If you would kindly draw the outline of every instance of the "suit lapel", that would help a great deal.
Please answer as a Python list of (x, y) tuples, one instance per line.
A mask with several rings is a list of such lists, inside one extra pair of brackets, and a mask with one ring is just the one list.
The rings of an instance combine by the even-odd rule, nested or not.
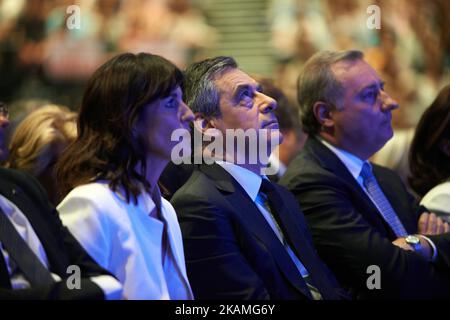
[(5, 260), (3, 254), (3, 252), (0, 252), (0, 288), (2, 288), (11, 289), (11, 285), (9, 273), (7, 268)]
[(165, 208), (161, 207), (162, 219), (164, 219), (164, 224), (165, 222), (167, 236), (171, 253), (172, 253), (176, 267), (182, 278), (185, 284), (186, 289), (191, 298), (193, 298), (193, 294), (190, 287), (185, 270), (184, 263), (184, 258), (182, 248), (179, 244), (182, 243), (182, 239), (175, 239), (175, 233), (173, 227), (169, 221), (170, 221), (166, 215)]
[(313, 283), (322, 295), (324, 299), (337, 299), (338, 297), (334, 292), (333, 288), (330, 286), (331, 280), (324, 268), (324, 266), (321, 262), (320, 259), (310, 243), (303, 234), (303, 231), (295, 217), (301, 213), (299, 212), (295, 212), (290, 208), (297, 208), (296, 204), (289, 205), (288, 200), (280, 195), (285, 191), (275, 185), (277, 193), (281, 200), (284, 204), (278, 213), (280, 220), (280, 226), (289, 244), (297, 256), (308, 271)]
[(393, 235), (393, 232), (383, 219), (377, 208), (372, 201), (351, 174), (347, 168), (335, 154), (314, 137), (310, 137), (307, 142), (305, 148), (316, 160), (323, 168), (332, 172), (344, 183), (352, 190), (353, 200), (357, 205), (359, 213), (382, 233), (385, 235)]
[(242, 187), (222, 168), (218, 164), (209, 165), (200, 165), (201, 170), (213, 180), (219, 190), (221, 190), (225, 198), (230, 205), (253, 235), (263, 243), (274, 258), (280, 270), (291, 283), (298, 290), (307, 297), (311, 297), (309, 290), (296, 267), (289, 256), (286, 250), (273, 231), (255, 204), (250, 198)]

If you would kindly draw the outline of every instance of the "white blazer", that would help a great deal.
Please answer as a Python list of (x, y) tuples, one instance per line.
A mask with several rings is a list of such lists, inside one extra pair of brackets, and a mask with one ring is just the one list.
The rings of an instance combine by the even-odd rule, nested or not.
[(123, 285), (123, 297), (127, 299), (174, 299), (178, 300), (193, 299), (193, 295), (187, 278), (181, 232), (174, 208), (167, 200), (162, 199), (162, 216), (166, 223), (168, 239), (168, 248), (164, 266), (162, 260), (162, 246), (163, 222), (148, 216), (156, 206), (148, 193), (143, 193), (139, 196), (137, 206), (133, 202), (127, 203), (123, 195), (111, 191), (106, 181), (87, 184), (73, 189), (59, 205), (58, 209), (61, 219), (64, 223), (92, 257), (103, 267), (116, 276)]
[(433, 212), (435, 212), (440, 215), (441, 218), (450, 223), (450, 181), (446, 181), (436, 186), (429, 191), (422, 199), (420, 204), (425, 206), (428, 209)]

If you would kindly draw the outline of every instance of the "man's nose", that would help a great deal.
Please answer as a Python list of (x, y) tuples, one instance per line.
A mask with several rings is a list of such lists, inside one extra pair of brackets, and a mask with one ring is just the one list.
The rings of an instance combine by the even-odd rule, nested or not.
[(381, 91), (382, 105), (382, 110), (385, 111), (390, 111), (399, 108), (399, 107), (398, 103), (385, 92), (383, 91)]
[(272, 111), (273, 111), (277, 108), (277, 104), (276, 100), (262, 93), (257, 93), (259, 100), (260, 98), (259, 104), (260, 110), (262, 113), (266, 113)]

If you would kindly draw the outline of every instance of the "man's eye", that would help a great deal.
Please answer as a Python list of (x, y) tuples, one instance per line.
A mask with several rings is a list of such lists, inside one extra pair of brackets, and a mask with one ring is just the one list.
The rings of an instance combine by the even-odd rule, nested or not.
[(378, 95), (378, 92), (374, 91), (370, 91), (363, 94), (362, 99), (367, 102), (374, 102), (376, 99)]
[(242, 91), (241, 94), (241, 99), (247, 98), (251, 98), (253, 97), (253, 93), (250, 90), (246, 89)]

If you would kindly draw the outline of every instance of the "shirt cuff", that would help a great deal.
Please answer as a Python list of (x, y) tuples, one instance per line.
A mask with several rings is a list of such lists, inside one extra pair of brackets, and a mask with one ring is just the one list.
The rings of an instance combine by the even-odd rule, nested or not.
[(51, 273), (50, 272), (51, 276), (55, 282), (60, 282), (62, 281), (61, 276), (60, 278), (57, 274)]
[(420, 237), (424, 239), (429, 243), (432, 248), (433, 252), (432, 256), (430, 260), (431, 262), (435, 262), (437, 258), (437, 249), (435, 245), (432, 241), (432, 240), (427, 237), (423, 235), (417, 235)]
[(102, 276), (91, 277), (90, 280), (99, 286), (102, 290), (104, 292), (105, 300), (120, 300), (122, 296), (122, 286), (119, 281), (117, 281), (114, 277), (106, 275), (102, 275)]

